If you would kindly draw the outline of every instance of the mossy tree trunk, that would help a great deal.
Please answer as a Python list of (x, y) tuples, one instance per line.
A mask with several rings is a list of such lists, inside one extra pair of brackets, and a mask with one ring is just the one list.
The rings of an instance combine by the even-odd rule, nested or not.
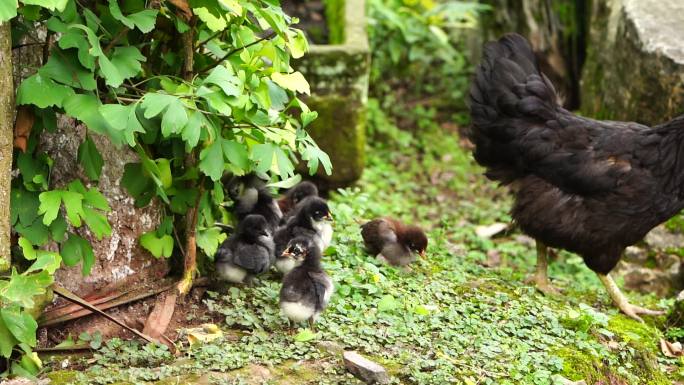
[(14, 92), (12, 71), (11, 30), (9, 22), (5, 22), (0, 27), (0, 272), (7, 271), (11, 263), (10, 250), (10, 202), (13, 131), (14, 111)]

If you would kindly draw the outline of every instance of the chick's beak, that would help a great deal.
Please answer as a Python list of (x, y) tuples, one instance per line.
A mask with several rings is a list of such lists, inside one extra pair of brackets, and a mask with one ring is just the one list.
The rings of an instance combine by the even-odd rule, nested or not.
[(334, 219), (331, 213), (327, 213), (327, 215), (323, 218), (326, 219), (327, 221), (334, 222)]
[(426, 256), (426, 252), (425, 250), (421, 250), (419, 253), (419, 254), (421, 258), (425, 258)]
[(294, 257), (294, 256), (290, 250), (291, 249), (287, 248), (282, 252), (281, 256), (286, 257), (290, 257), (290, 258)]

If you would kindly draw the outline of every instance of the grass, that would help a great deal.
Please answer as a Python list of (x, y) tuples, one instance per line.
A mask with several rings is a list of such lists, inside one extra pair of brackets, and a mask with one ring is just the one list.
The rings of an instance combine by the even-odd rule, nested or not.
[[(329, 200), (336, 219), (334, 245), (326, 251), (324, 266), (336, 283), (335, 294), (314, 335), (304, 328), (290, 334), (277, 306), (279, 281), (276, 275), (265, 277), (253, 288), (228, 287), (221, 293), (208, 293), (205, 303), (210, 312), (222, 316), (225, 338), (197, 346), (182, 345), (182, 357), (173, 357), (167, 349), (111, 339), (88, 362), (88, 370), (72, 374), (68, 383), (191, 383), (201, 374), (214, 384), (272, 383), (283, 384), (353, 384), (360, 383), (344, 371), (339, 354), (323, 345), (357, 350), (388, 368), (395, 384), (561, 384), (564, 380), (637, 384), (668, 384), (680, 369), (678, 361), (661, 357), (658, 352), (661, 319), (644, 326), (617, 314), (597, 280), (576, 255), (560, 253), (559, 261), (551, 265), (550, 275), (565, 294), (547, 298), (522, 282), (534, 265), (534, 247), (513, 231), (493, 240), (476, 237), (474, 229), (477, 225), (511, 221), (507, 211), (511, 203), (504, 190), (485, 180), (456, 133), (437, 126), (427, 110), (415, 110), (418, 128), (413, 132), (399, 131), (371, 100), (369, 118), (374, 146), (369, 148), (368, 166), (358, 186), (334, 192)], [(357, 223), (386, 214), (429, 228), (428, 258), (417, 262), (409, 273), (380, 263), (363, 250)], [(488, 269), (482, 264), (493, 251), (499, 253), (502, 264)], [(267, 367), (268, 377), (255, 380), (251, 364)], [(654, 305), (659, 301), (654, 297), (633, 295), (634, 302)]]

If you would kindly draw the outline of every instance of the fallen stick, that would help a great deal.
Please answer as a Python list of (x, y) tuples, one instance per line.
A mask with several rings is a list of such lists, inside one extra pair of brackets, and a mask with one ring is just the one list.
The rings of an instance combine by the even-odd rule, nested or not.
[(156, 342), (154, 339), (127, 325), (123, 322), (104, 312), (76, 295), (65, 288), (55, 283), (52, 286), (53, 292), (69, 301), (80, 305), (87, 309), (100, 315), (131, 332), (140, 338), (152, 343)]

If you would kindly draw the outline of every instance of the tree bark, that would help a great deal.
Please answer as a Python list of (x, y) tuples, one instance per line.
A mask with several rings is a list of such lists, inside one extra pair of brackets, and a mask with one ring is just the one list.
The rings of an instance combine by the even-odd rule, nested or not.
[(8, 271), (11, 262), (10, 247), (10, 233), (11, 229), (10, 218), (11, 173), (13, 149), (14, 95), (12, 64), (11, 37), (11, 29), (9, 21), (0, 25), (0, 272)]

